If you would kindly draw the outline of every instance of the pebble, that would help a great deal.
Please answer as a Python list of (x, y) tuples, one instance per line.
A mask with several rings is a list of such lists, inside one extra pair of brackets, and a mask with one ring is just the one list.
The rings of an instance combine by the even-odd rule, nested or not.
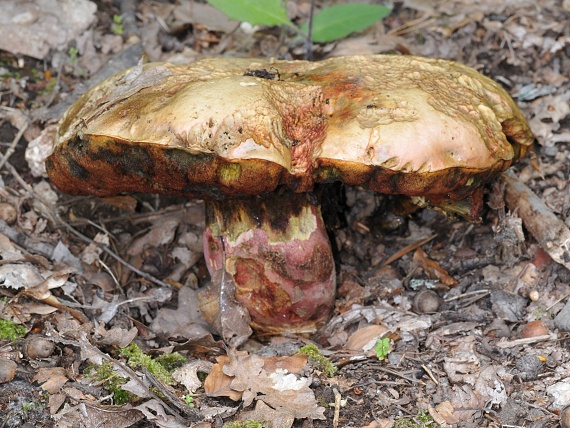
[(0, 203), (0, 219), (5, 221), (9, 225), (13, 224), (16, 220), (17, 216), (17, 212), (15, 208), (10, 204), (5, 202), (1, 202), (3, 203)]
[(6, 383), (11, 381), (14, 379), (17, 367), (17, 365), (14, 361), (3, 358), (0, 358), (0, 383)]
[(43, 337), (33, 337), (28, 340), (26, 347), (26, 353), (29, 358), (34, 359), (39, 359), (46, 358), (50, 357), (53, 352), (55, 348), (55, 343), (52, 341)]

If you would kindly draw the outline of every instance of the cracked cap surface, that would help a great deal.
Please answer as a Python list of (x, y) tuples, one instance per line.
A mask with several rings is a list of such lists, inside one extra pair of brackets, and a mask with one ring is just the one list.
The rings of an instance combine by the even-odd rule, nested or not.
[(372, 55), (333, 58), (319, 62), (236, 59), (207, 59), (184, 66), (156, 63), (139, 66), (110, 78), (89, 91), (69, 109), (60, 124), (58, 140), (46, 164), (52, 182), (62, 191), (73, 194), (110, 195), (125, 192), (151, 192), (203, 197), (246, 196), (270, 192), (283, 185), (298, 191), (310, 191), (315, 183), (339, 180), (385, 193), (462, 199), (527, 152), (534, 138), (524, 118), (512, 99), (497, 83), (466, 66), (449, 61), (407, 56)]

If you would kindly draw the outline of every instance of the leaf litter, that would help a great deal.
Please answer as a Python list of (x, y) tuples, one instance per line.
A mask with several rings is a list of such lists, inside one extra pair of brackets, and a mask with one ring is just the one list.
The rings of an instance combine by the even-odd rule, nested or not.
[[(313, 339), (339, 368), (334, 378), (326, 378), (295, 353), (308, 339), (253, 337), (238, 350), (227, 347), (202, 319), (195, 291), (209, 281), (201, 259), (202, 205), (169, 198), (130, 196), (107, 201), (59, 196), (43, 178), (43, 161), (53, 141), (55, 124), (44, 111), (58, 111), (58, 103), (86, 76), (93, 76), (113, 56), (121, 69), (136, 65), (118, 54), (133, 40), (111, 33), (110, 16), (119, 15), (135, 18), (135, 11), (105, 3), (95, 16), (98, 25), (72, 35), (79, 52), (75, 60), (60, 40), (48, 40), (56, 50), (45, 54), (46, 65), (18, 54), (2, 52), (0, 127), (2, 146), (0, 187), (0, 317), (26, 326), (25, 341), (44, 335), (54, 342), (56, 353), (37, 359), (20, 352), (22, 342), (0, 341), (0, 359), (18, 364), (10, 382), (0, 384), (0, 412), (15, 424), (18, 402), (9, 388), (16, 386), (21, 397), (34, 397), (37, 386), (48, 395), (28, 399), (46, 403), (33, 417), (61, 426), (135, 426), (144, 422), (158, 426), (219, 426), (218, 420), (261, 420), (275, 427), (304, 426), (390, 426), (422, 409), (439, 424), (469, 427), (512, 425), (535, 427), (558, 426), (558, 413), (570, 403), (570, 357), (567, 350), (570, 285), (564, 236), (570, 225), (569, 171), (570, 116), (569, 93), (570, 6), (565, 2), (551, 0), (539, 3), (485, 0), (476, 4), (465, 0), (423, 2), (405, 0), (389, 17), (369, 30), (332, 44), (317, 46), (315, 54), (399, 52), (454, 59), (472, 66), (503, 84), (517, 100), (538, 139), (532, 156), (518, 167), (518, 179), (536, 195), (543, 205), (530, 204), (528, 210), (539, 213), (537, 227), (519, 203), (520, 193), (504, 200), (502, 191), (481, 225), (443, 221), (439, 214), (427, 211), (382, 223), (379, 219), (380, 197), (358, 190), (349, 191), (346, 212), (349, 227), (336, 231), (336, 241), (340, 251), (339, 294), (335, 315)], [(187, 61), (210, 55), (295, 57), (305, 48), (283, 42), (283, 35), (271, 29), (245, 29), (232, 22), (215, 20), (211, 6), (182, 1), (174, 5), (140, 0), (136, 17), (141, 20), (133, 33), (153, 60)], [(172, 371), (178, 385), (164, 385), (144, 368), (132, 369), (118, 351), (134, 342), (152, 356), (182, 352), (188, 362)], [(129, 380), (122, 387), (139, 398), (129, 404), (116, 405), (104, 387), (83, 376), (87, 364), (110, 363), (117, 375)], [(432, 287), (444, 301), (436, 313), (415, 314), (413, 299), (423, 286)], [(381, 363), (370, 346), (388, 334), (394, 347)], [(306, 19), (307, 2), (300, 2), (289, 11), (294, 19)], [(556, 226), (540, 230), (540, 219), (552, 219)], [(36, 88), (54, 88), (44, 94)]]

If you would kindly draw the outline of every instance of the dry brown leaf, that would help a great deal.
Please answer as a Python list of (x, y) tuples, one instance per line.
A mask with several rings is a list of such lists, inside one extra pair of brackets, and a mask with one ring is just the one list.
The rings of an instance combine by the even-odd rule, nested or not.
[(266, 423), (269, 423), (272, 428), (290, 428), (292, 425), (295, 419), (291, 411), (275, 410), (268, 406), (262, 401), (257, 401), (255, 408), (255, 410), (241, 413), (238, 420), (244, 421), (249, 420), (262, 421)]
[[(143, 418), (143, 412), (138, 408), (134, 408), (129, 404), (121, 406), (107, 406), (94, 403), (84, 403), (82, 402), (78, 405), (70, 408), (66, 408), (56, 415), (51, 416), (56, 420), (56, 426), (62, 428), (69, 428), (79, 426), (86, 428), (110, 427), (117, 428), (124, 428), (132, 426)], [(153, 421), (157, 419), (156, 415), (151, 415), (155, 418), (148, 417), (149, 421)], [(166, 425), (159, 425), (165, 428)]]
[(31, 381), (41, 383), (41, 388), (46, 391), (52, 394), (59, 392), (61, 388), (68, 380), (64, 368), (60, 367), (55, 367), (51, 368), (40, 368), (37, 373)]
[[(306, 358), (296, 356), (277, 359), (273, 358), (267, 359), (241, 351), (230, 351), (230, 356), (217, 357), (217, 362), (203, 384), (206, 392), (209, 396), (227, 396), (234, 400), (243, 399), (245, 408), (255, 400), (260, 400), (275, 410), (291, 414), (296, 418), (303, 418), (324, 419), (324, 408), (318, 406), (314, 394), (309, 387), (310, 379), (296, 376), (283, 367), (289, 367), (296, 370)], [(266, 361), (267, 367), (272, 370), (266, 370)]]
[(136, 337), (138, 333), (138, 329), (134, 327), (129, 330), (121, 328), (116, 326), (111, 328), (110, 330), (106, 330), (104, 324), (100, 323), (94, 330), (94, 334), (99, 337), (96, 341), (97, 344), (102, 345), (115, 345), (119, 347), (119, 348), (123, 348), (130, 344)]
[(296, 376), (283, 369), (277, 369), (273, 372), (267, 372), (264, 368), (264, 362), (261, 357), (238, 351), (230, 351), (230, 362), (223, 367), (223, 372), (227, 375), (233, 377), (230, 388), (243, 392), (244, 407), (250, 405), (254, 399), (261, 400), (276, 410), (288, 411), (292, 412), (295, 418), (303, 418), (324, 419), (324, 408), (318, 406), (313, 392), (309, 387), (310, 379)]
[(160, 218), (155, 220), (150, 230), (144, 235), (134, 240), (126, 253), (130, 256), (136, 256), (141, 254), (145, 247), (157, 247), (161, 245), (165, 245), (173, 242), (176, 230), (181, 222), (182, 212), (176, 212), (171, 214), (165, 215)]
[(223, 396), (228, 397), (234, 401), (237, 401), (241, 399), (243, 391), (237, 391), (230, 388), (232, 378), (224, 373), (223, 370), (224, 365), (229, 362), (229, 357), (225, 356), (216, 357), (217, 363), (212, 366), (210, 374), (206, 378), (204, 384), (204, 389), (207, 395), (215, 397)]
[(202, 386), (202, 382), (198, 376), (198, 372), (205, 373), (210, 373), (213, 365), (211, 362), (203, 360), (194, 360), (175, 370), (172, 375), (175, 380), (185, 386), (190, 393), (193, 393)]
[(430, 406), (428, 410), (430, 414), (437, 423), (441, 425), (447, 424), (452, 425), (456, 424), (461, 421), (454, 414), (455, 410), (453, 406), (448, 400), (444, 402), (440, 403), (434, 408)]
[(387, 419), (380, 419), (377, 421), (373, 421), (369, 424), (359, 428), (389, 428), (393, 427), (394, 423), (393, 420)]
[(457, 285), (457, 281), (447, 273), (447, 271), (440, 266), (438, 262), (431, 260), (428, 256), (422, 249), (418, 248), (414, 254), (413, 259), (418, 265), (425, 273), (430, 279), (437, 279), (442, 283), (446, 285), (451, 287)]
[(2, 254), (2, 260), (5, 262), (14, 262), (23, 261), (24, 257), (21, 251), (15, 247), (11, 240), (5, 235), (0, 233), (0, 254)]
[(301, 354), (295, 354), (291, 356), (273, 357), (267, 357), (263, 358), (264, 362), (264, 369), (268, 372), (273, 372), (279, 369), (286, 370), (291, 373), (299, 373), (307, 365), (308, 359), (307, 355)]
[(166, 307), (159, 309), (158, 313), (151, 325), (151, 329), (156, 333), (161, 333), (169, 337), (183, 337), (191, 340), (200, 338), (210, 334), (210, 329), (203, 319), (199, 307), (196, 295), (196, 291), (188, 287), (182, 287), (178, 293), (178, 305), (177, 309), (173, 309)]
[(51, 415), (54, 415), (59, 409), (62, 406), (66, 399), (66, 394), (62, 393), (58, 393), (54, 394), (50, 394), (48, 400), (48, 404), (49, 410)]
[[(362, 351), (366, 352), (370, 350), (375, 346), (377, 338), (389, 331), (387, 328), (381, 325), (371, 325), (360, 329), (354, 332), (349, 338), (344, 347), (348, 350), (357, 351)], [(371, 342), (373, 344), (370, 346)]]

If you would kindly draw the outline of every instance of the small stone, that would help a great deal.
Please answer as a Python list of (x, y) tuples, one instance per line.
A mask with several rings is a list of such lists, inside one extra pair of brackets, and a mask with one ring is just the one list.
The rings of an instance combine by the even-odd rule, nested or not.
[(526, 354), (517, 360), (515, 366), (521, 379), (524, 381), (531, 381), (536, 380), (538, 376), (543, 370), (543, 364), (537, 356), (533, 354)]
[(566, 332), (570, 331), (570, 299), (562, 309), (557, 315), (554, 320), (554, 324), (556, 328), (557, 328), (561, 331)]
[(14, 379), (17, 367), (17, 365), (14, 361), (3, 358), (0, 358), (0, 383), (6, 383), (11, 381)]
[(412, 304), (413, 308), (416, 313), (423, 314), (432, 314), (437, 312), (441, 306), (442, 300), (435, 291), (427, 289), (422, 289), (414, 296)]
[(41, 337), (33, 337), (28, 340), (26, 347), (26, 353), (29, 358), (33, 359), (37, 359), (46, 358), (50, 357), (53, 352), (55, 348), (55, 343), (48, 339)]
[(10, 204), (5, 202), (1, 202), (3, 203), (0, 203), (0, 219), (5, 221), (6, 223), (10, 225), (14, 223), (17, 217), (17, 212), (15, 208)]

